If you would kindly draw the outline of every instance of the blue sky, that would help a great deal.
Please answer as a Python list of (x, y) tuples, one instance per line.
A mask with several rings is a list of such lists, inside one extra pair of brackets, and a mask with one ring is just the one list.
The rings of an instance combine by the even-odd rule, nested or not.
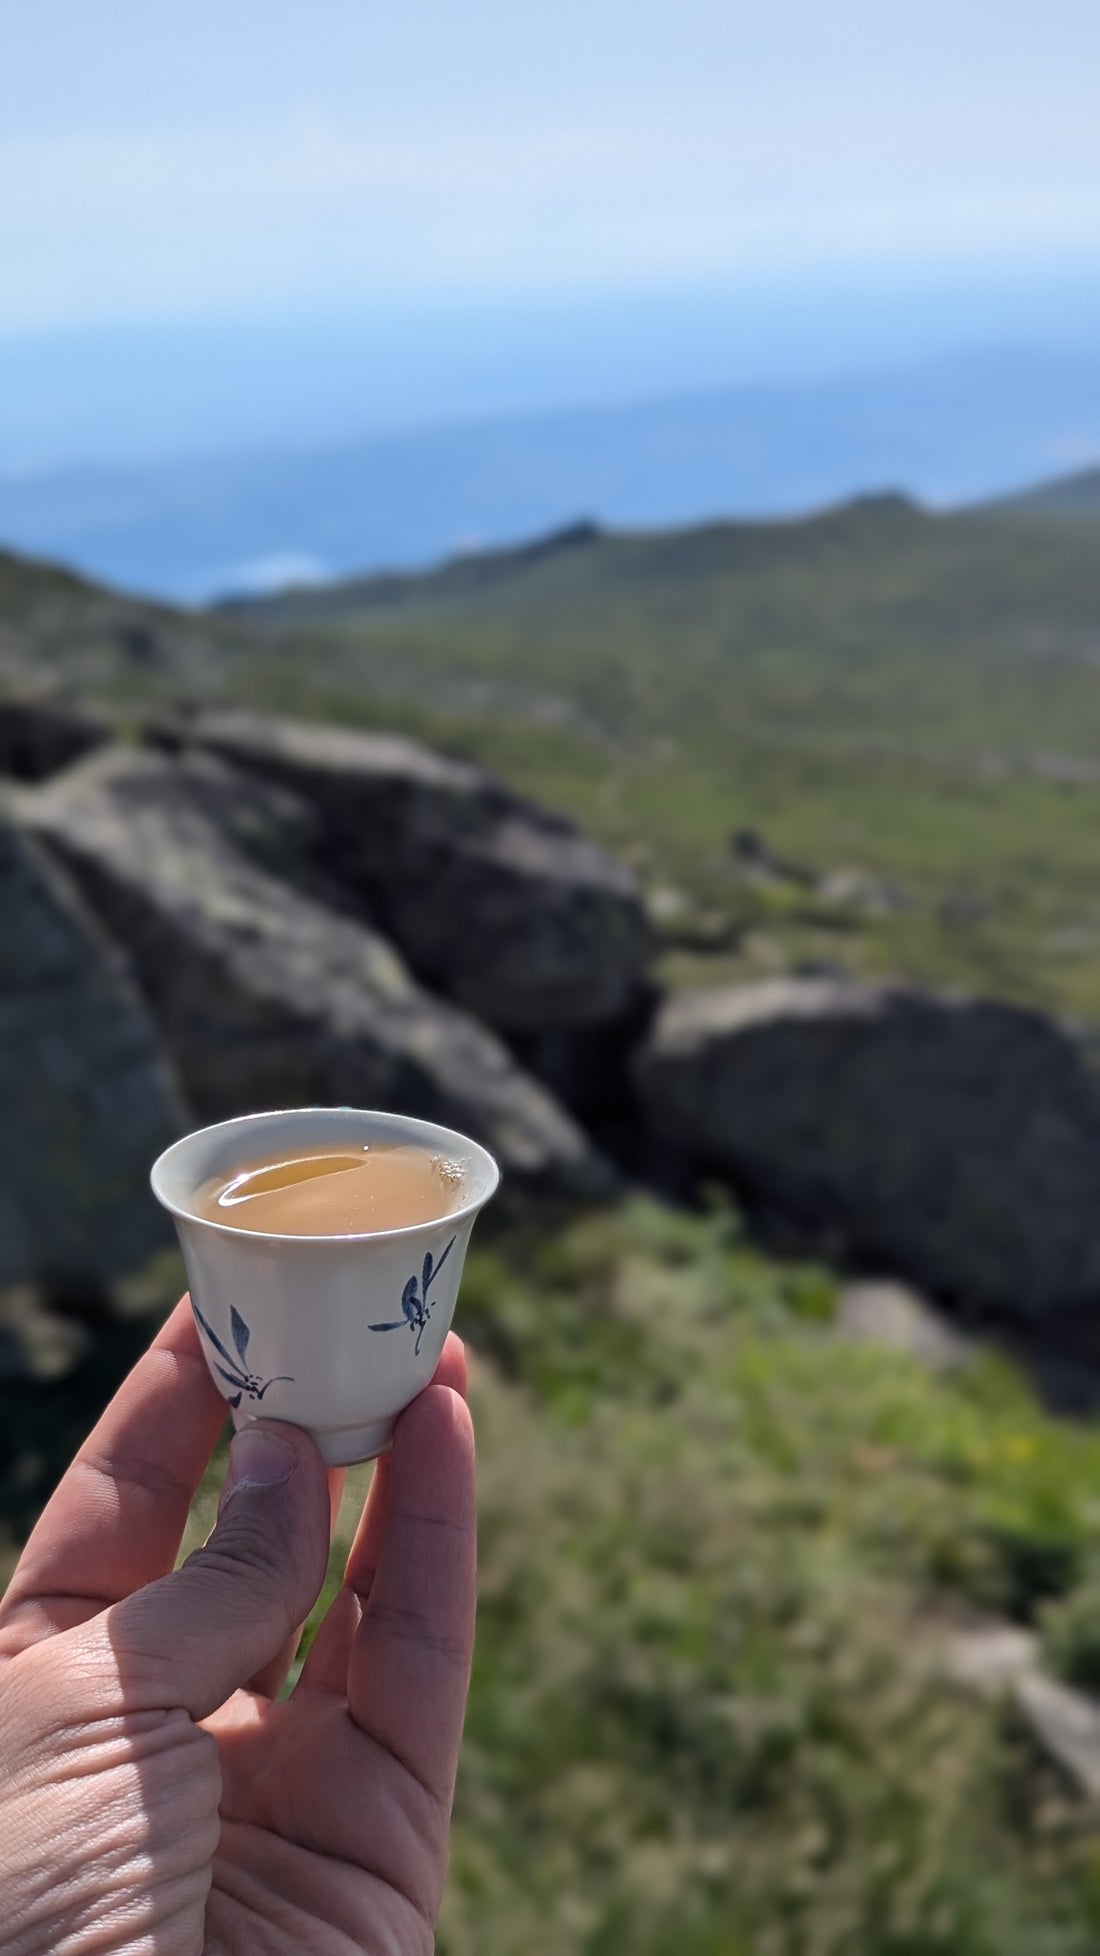
[(338, 439), (386, 426), (904, 365), (974, 348), (1100, 349), (1100, 0), (563, 0), (108, 0), (41, 0), (7, 8), (0, 44), (0, 477), (90, 462)]
[(6, 12), (0, 96), (0, 336), (87, 326), (339, 313), (342, 309), (537, 300), (539, 295), (728, 283), (803, 273), (1037, 262), (1100, 262), (1100, 9), (1095, 0), (890, 0), (629, 0), (392, 0), (386, 9), (367, 0), (139, 0), (44, 0)]

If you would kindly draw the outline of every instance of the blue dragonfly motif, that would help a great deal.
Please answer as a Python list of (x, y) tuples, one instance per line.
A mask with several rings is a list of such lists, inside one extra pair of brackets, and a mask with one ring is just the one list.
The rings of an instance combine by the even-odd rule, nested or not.
[(415, 1332), (415, 1354), (419, 1356), (423, 1334), (429, 1323), (435, 1300), (429, 1301), (428, 1292), (454, 1245), (456, 1238), (452, 1237), (436, 1263), (430, 1251), (425, 1254), (421, 1272), (411, 1275), (403, 1288), (401, 1300), (402, 1319), (371, 1324), (371, 1331), (386, 1332), (407, 1327)]
[(244, 1396), (260, 1402), (271, 1385), (280, 1382), (293, 1382), (293, 1375), (282, 1375), (265, 1381), (247, 1368), (247, 1355), (251, 1334), (249, 1326), (235, 1306), (230, 1309), (231, 1337), (237, 1356), (233, 1356), (208, 1322), (192, 1298), (192, 1307), (198, 1323), (215, 1350), (225, 1361), (224, 1365), (215, 1361), (214, 1369), (225, 1382), (236, 1389), (234, 1396), (227, 1396), (230, 1407), (237, 1408)]

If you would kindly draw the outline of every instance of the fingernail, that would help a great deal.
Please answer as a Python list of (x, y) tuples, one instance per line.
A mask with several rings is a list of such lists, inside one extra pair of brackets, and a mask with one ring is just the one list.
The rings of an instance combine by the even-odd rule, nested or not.
[(230, 1446), (226, 1476), (219, 1504), (219, 1514), (233, 1496), (242, 1491), (270, 1489), (286, 1483), (297, 1464), (297, 1453), (292, 1443), (271, 1428), (250, 1423), (235, 1434)]

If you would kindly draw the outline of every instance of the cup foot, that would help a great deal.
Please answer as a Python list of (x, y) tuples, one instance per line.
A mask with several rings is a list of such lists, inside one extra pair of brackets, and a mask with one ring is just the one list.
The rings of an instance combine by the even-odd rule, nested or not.
[[(345, 1466), (369, 1461), (388, 1450), (392, 1441), (394, 1416), (356, 1426), (344, 1426), (311, 1433), (326, 1466), (332, 1467)], [(250, 1417), (238, 1409), (232, 1414), (235, 1430), (251, 1422)]]

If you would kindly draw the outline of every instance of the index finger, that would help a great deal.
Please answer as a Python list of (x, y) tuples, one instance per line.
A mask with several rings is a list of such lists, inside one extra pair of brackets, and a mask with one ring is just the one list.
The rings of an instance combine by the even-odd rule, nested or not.
[(203, 1358), (188, 1298), (183, 1299), (119, 1390), (63, 1478), (32, 1533), (0, 1607), (0, 1656), (13, 1654), (44, 1637), (75, 1625), (173, 1569), (191, 1504), (227, 1412)]
[(476, 1526), (473, 1429), (464, 1399), (447, 1385), (432, 1385), (403, 1413), (395, 1429), (378, 1560), (353, 1646), (348, 1672), (348, 1709), (354, 1721), (436, 1798), (448, 1807), (453, 1792), (472, 1656), (476, 1584)]
[[(346, 1697), (350, 1655), (363, 1607), (369, 1597), (386, 1535), (391, 1454), (385, 1453), (376, 1460), (368, 1494), (352, 1543), (342, 1584), (312, 1642), (301, 1673), (301, 1684), (307, 1689), (325, 1690)], [(466, 1353), (462, 1341), (450, 1330), (431, 1384), (448, 1386), (465, 1398), (468, 1384)]]

